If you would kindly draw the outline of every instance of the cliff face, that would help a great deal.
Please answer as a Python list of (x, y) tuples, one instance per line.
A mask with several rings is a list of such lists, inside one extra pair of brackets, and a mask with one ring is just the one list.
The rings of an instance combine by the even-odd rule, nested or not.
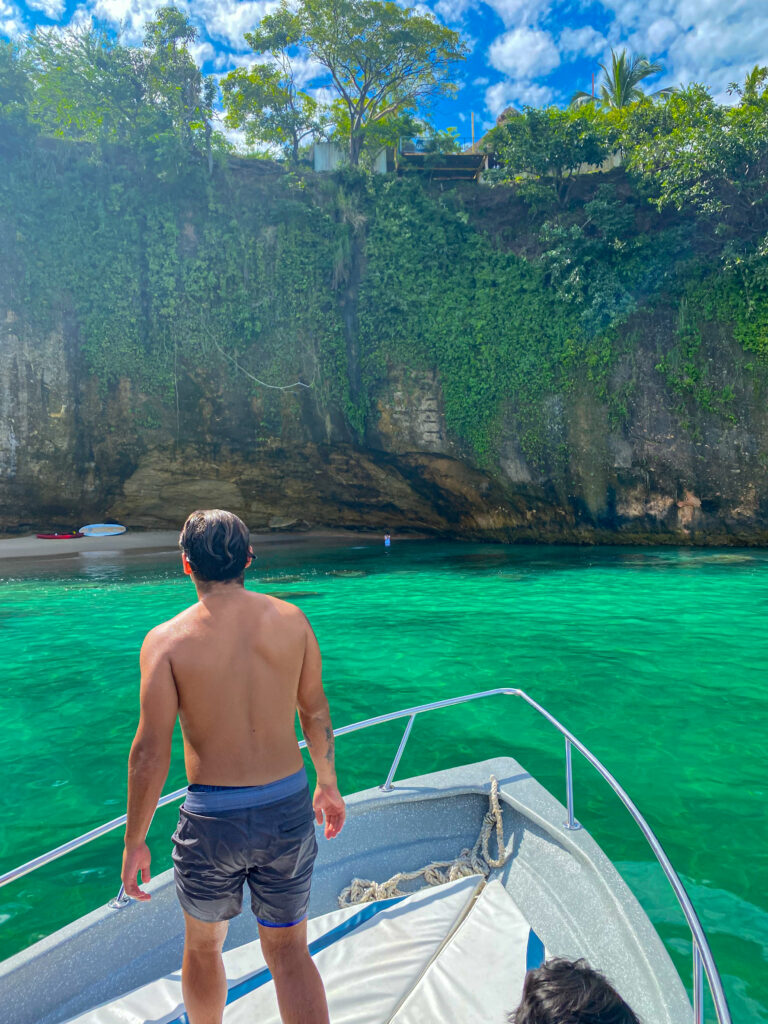
[(535, 460), (525, 456), (514, 400), (502, 410), (499, 451), (485, 467), (446, 427), (443, 388), (437, 371), (391, 364), (373, 390), (364, 440), (356, 440), (340, 413), (321, 399), (318, 388), (282, 393), (277, 401), (243, 375), (215, 365), (178, 374), (177, 392), (169, 397), (147, 393), (126, 377), (106, 389), (86, 369), (76, 318), (64, 314), (51, 332), (33, 335), (11, 311), (2, 317), (2, 359), (0, 363), (0, 529), (11, 532), (71, 527), (112, 516), (130, 527), (177, 527), (194, 507), (226, 507), (240, 514), (254, 530), (344, 526), (382, 531), (416, 529), (441, 535), (508, 541), (639, 543), (765, 543), (768, 539), (768, 411), (741, 349), (726, 328), (713, 326), (703, 340), (703, 351), (714, 366), (713, 379), (734, 390), (729, 416), (684, 407), (656, 368), (673, 332), (672, 314), (641, 317), (629, 326), (637, 337), (631, 352), (612, 367), (612, 386), (627, 397), (624, 413), (618, 425), (586, 379), (548, 397), (542, 408), (541, 432), (549, 457)]
[[(0, 531), (72, 528), (109, 517), (140, 528), (177, 526), (196, 507), (231, 507), (256, 530), (334, 527), (405, 530), (500, 541), (762, 543), (768, 538), (767, 300), (762, 278), (715, 293), (720, 264), (707, 224), (654, 214), (623, 172), (579, 178), (569, 210), (532, 211), (514, 188), (458, 187), (394, 177), (298, 174), (264, 161), (231, 160), (211, 174), (196, 165), (150, 172), (133, 155), (0, 132)], [(270, 388), (299, 380), (310, 387)]]

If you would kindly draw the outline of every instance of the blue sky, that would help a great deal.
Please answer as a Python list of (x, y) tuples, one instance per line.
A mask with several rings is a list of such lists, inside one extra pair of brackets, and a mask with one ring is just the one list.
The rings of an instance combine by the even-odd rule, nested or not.
[[(511, 0), (398, 0), (404, 5), (431, 12), (439, 21), (462, 32), (472, 51), (455, 78), (460, 87), (456, 100), (439, 102), (433, 114), (437, 127), (457, 127), (462, 136), (469, 136), (470, 113), (474, 113), (478, 132), (492, 125), (497, 114), (508, 105), (566, 103), (575, 89), (590, 90), (592, 71), (599, 75), (598, 63), (606, 59), (612, 47), (629, 49), (663, 61), (665, 73), (652, 80), (653, 88), (699, 80), (710, 86), (715, 97), (727, 101), (727, 85), (740, 78), (756, 63), (768, 63), (768, 0)], [(122, 29), (124, 42), (140, 42), (144, 25), (159, 4), (153, 0), (0, 0), (0, 37), (13, 38), (39, 25), (64, 27), (91, 20)], [(218, 75), (250, 59), (242, 36), (277, 4), (272, 0), (178, 0), (177, 5), (189, 15), (201, 33), (193, 50), (204, 71)], [(300, 64), (303, 86), (309, 90), (323, 90), (323, 74), (307, 60)]]

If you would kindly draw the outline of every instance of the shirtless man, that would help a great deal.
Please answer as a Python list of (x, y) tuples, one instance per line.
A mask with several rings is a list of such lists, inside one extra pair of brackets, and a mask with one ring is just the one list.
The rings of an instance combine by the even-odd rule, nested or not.
[[(274, 979), (283, 1024), (328, 1024), (328, 1013), (323, 984), (307, 949), (306, 918), (312, 871), (317, 850), (313, 823), (325, 824), (325, 837), (334, 838), (344, 825), (345, 805), (337, 787), (332, 725), (321, 679), (321, 659), (317, 641), (303, 613), (293, 605), (243, 588), (243, 574), (252, 559), (248, 530), (239, 518), (222, 510), (192, 512), (181, 533), (182, 565), (195, 584), (199, 602), (147, 634), (141, 652), (140, 720), (129, 758), (127, 821), (122, 876), (126, 894), (137, 900), (151, 899), (136, 883), (150, 881), (150, 853), (145, 838), (169, 769), (172, 734), (177, 716), (181, 723), (189, 788), (173, 839), (176, 889), (187, 923), (181, 985), (190, 1024), (221, 1024), (228, 989), (221, 954), (229, 919), (241, 912), (244, 882), (248, 883), (264, 956)], [(312, 800), (294, 730), (296, 708), (318, 778)]]

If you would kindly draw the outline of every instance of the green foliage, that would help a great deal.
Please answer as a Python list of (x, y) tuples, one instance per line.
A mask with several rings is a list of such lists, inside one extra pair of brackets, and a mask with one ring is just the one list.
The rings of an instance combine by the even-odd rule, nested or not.
[(504, 164), (508, 176), (529, 175), (537, 178), (540, 186), (550, 186), (558, 203), (563, 206), (567, 203), (574, 178), (582, 164), (600, 165), (610, 152), (604, 119), (591, 107), (575, 110), (561, 110), (555, 107), (540, 109), (526, 107), (523, 114), (510, 116), (488, 134), (485, 145)]
[[(252, 161), (204, 161), (218, 146), (210, 125), (211, 91), (187, 52), (193, 29), (176, 9), (166, 7), (149, 26), (141, 51), (89, 31), (65, 39), (41, 33), (23, 49), (0, 48), (0, 287), (3, 302), (37, 330), (51, 329), (71, 312), (87, 367), (110, 389), (123, 377), (176, 403), (180, 387), (220, 388), (226, 375), (252, 390), (266, 436), (280, 428), (285, 396), (258, 383), (313, 382), (313, 398), (357, 440), (365, 439), (375, 398), (396, 371), (437, 373), (451, 436), (489, 466), (498, 452), (500, 423), (511, 423), (528, 458), (556, 467), (568, 454), (551, 423), (553, 402), (580, 383), (590, 388), (617, 425), (627, 417), (633, 382), (613, 383), (616, 360), (630, 356), (644, 315), (658, 305), (681, 304), (678, 331), (657, 364), (688, 423), (695, 408), (731, 418), (732, 394), (706, 358), (701, 334), (707, 321), (727, 324), (760, 371), (768, 374), (768, 224), (764, 218), (767, 148), (763, 78), (756, 72), (744, 85), (737, 108), (722, 109), (698, 86), (658, 103), (638, 103), (614, 109), (528, 110), (497, 127), (490, 140), (505, 164), (506, 192), (433, 189), (420, 179), (370, 176), (351, 166), (334, 176), (256, 166)], [(295, 155), (302, 124), (280, 117), (312, 113), (291, 85), (289, 66), (276, 64), (233, 76), (228, 111), (245, 128), (260, 102), (263, 123), (253, 122), (252, 139), (282, 143)], [(364, 160), (384, 144), (419, 132), (417, 93), (405, 86), (381, 94), (377, 115), (355, 122), (342, 96), (335, 112), (336, 134)], [(287, 53), (306, 26), (284, 9), (261, 27)], [(582, 163), (597, 164), (618, 146), (629, 160), (629, 172), (580, 174)], [(340, 0), (312, 17), (368, 17), (366, 2)], [(384, 14), (414, 29), (414, 15), (379, 4)], [(475, 225), (510, 218), (493, 238)], [(435, 147), (456, 145), (451, 131)]]
[(768, 67), (755, 65), (751, 71), (746, 75), (744, 83), (732, 82), (729, 87), (728, 93), (738, 95), (741, 106), (768, 106)]
[[(378, 124), (403, 111), (411, 111), (438, 96), (455, 94), (457, 88), (450, 77), (468, 50), (457, 33), (437, 23), (433, 17), (385, 0), (300, 0), (294, 11), (284, 0), (277, 12), (262, 19), (261, 25), (266, 49), (272, 50), (284, 40), (284, 26), (294, 17), (301, 25), (300, 37), (292, 37), (305, 48), (307, 54), (330, 73), (333, 88), (346, 111), (350, 165), (357, 166), (367, 136)], [(272, 47), (266, 45), (269, 35), (273, 30), (275, 39)]]
[[(384, 147), (396, 148), (402, 138), (410, 138), (421, 134), (426, 128), (424, 121), (416, 118), (414, 109), (401, 109), (397, 111), (368, 124), (360, 139), (358, 165), (368, 169)], [(348, 108), (342, 99), (336, 99), (331, 106), (331, 119), (334, 126), (332, 137), (349, 154), (351, 142), (351, 126)]]
[(271, 54), (272, 60), (266, 63), (256, 63), (249, 69), (242, 67), (230, 72), (222, 81), (223, 102), (226, 112), (225, 121), (229, 127), (244, 130), (247, 143), (252, 146), (260, 142), (278, 146), (291, 161), (298, 162), (302, 145), (306, 140), (322, 138), (329, 128), (329, 110), (312, 96), (297, 87), (290, 51), (295, 48), (302, 32), (298, 15), (284, 7), (273, 14), (266, 26), (263, 21), (257, 30), (244, 36), (257, 56)]
[(690, 307), (688, 297), (684, 296), (680, 301), (675, 344), (655, 368), (664, 375), (672, 391), (680, 400), (678, 410), (685, 424), (691, 406), (718, 413), (732, 422), (736, 421), (731, 406), (735, 395), (730, 384), (724, 387), (715, 385), (711, 382), (709, 369), (702, 359), (702, 337), (700, 328)]
[(143, 48), (126, 47), (110, 33), (90, 28), (79, 28), (64, 34), (44, 29), (27, 38), (20, 57), (27, 74), (27, 108), (29, 121), (45, 133), (72, 140), (129, 148), (139, 157), (171, 176), (192, 157), (206, 156), (210, 161), (214, 150), (224, 148), (223, 140), (212, 131), (211, 121), (215, 87), (212, 80), (203, 77), (186, 46), (196, 38), (196, 31), (175, 7), (159, 8), (153, 21), (148, 23)]
[(0, 40), (0, 124), (9, 127), (27, 124), (27, 110), (31, 88), (29, 76), (22, 62), (20, 50), (16, 44)]
[(450, 127), (444, 130), (434, 130), (430, 132), (425, 141), (422, 151), (426, 153), (448, 154), (461, 152), (462, 148), (457, 127)]
[(690, 210), (716, 221), (720, 236), (735, 235), (748, 240), (765, 234), (768, 224), (768, 103), (751, 102), (732, 107), (717, 105), (703, 87), (694, 85), (673, 95), (666, 104), (639, 122), (630, 121), (624, 134), (629, 153), (629, 168), (647, 183), (659, 208), (670, 206)]
[(764, 241), (749, 260), (734, 262), (725, 272), (711, 275), (689, 287), (689, 302), (705, 320), (732, 324), (735, 338), (747, 352), (755, 353), (761, 370), (768, 370), (768, 244)]
[(403, 179), (371, 183), (376, 200), (366, 244), (366, 275), (361, 285), (359, 323), (361, 345), (367, 356), (365, 371), (370, 381), (385, 375), (388, 366), (401, 365), (437, 370), (444, 396), (447, 425), (488, 463), (495, 454), (500, 407), (509, 406), (525, 426), (524, 446), (534, 458), (553, 455), (541, 450), (540, 404), (560, 385), (564, 352), (583, 334), (576, 318), (544, 284), (542, 269), (519, 257), (493, 248), (454, 211), (428, 197), (418, 183)]
[(684, 240), (684, 229), (675, 227), (656, 230), (652, 235), (637, 230), (639, 200), (631, 196), (619, 197), (614, 184), (602, 183), (596, 189), (593, 197), (584, 204), (576, 221), (562, 219), (543, 222), (539, 235), (542, 251), (540, 259), (548, 275), (548, 282), (562, 301), (574, 307), (584, 328), (589, 332), (598, 333), (626, 320), (650, 294), (657, 293), (664, 285)]

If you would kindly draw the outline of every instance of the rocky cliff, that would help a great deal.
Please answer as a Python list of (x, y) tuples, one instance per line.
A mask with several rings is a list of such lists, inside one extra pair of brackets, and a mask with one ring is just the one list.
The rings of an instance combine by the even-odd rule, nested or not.
[[(254, 530), (341, 526), (375, 530), (417, 530), (445, 536), (525, 542), (762, 544), (768, 539), (768, 421), (764, 382), (727, 321), (702, 317), (696, 360), (706, 371), (707, 395), (727, 395), (727, 402), (695, 401), (669, 373), (669, 353), (679, 348), (679, 311), (673, 301), (642, 306), (612, 328), (612, 349), (598, 380), (589, 360), (536, 386), (536, 403), (529, 402), (525, 382), (492, 390), (499, 363), (489, 363), (487, 408), (476, 390), (471, 398), (492, 442), (483, 448), (473, 442), (472, 423), (461, 425), (464, 377), (464, 354), (437, 359), (422, 336), (423, 311), (404, 318), (402, 303), (421, 301), (422, 288), (405, 298), (396, 283), (389, 286), (393, 304), (380, 315), (399, 343), (374, 350), (372, 316), (381, 310), (385, 275), (376, 262), (384, 242), (372, 227), (374, 212), (316, 198), (334, 240), (319, 270), (298, 266), (290, 304), (281, 281), (266, 305), (266, 273), (276, 276), (282, 235), (274, 233), (276, 220), (297, 216), (274, 207), (251, 231), (258, 242), (260, 285), (252, 288), (262, 330), (296, 336), (295, 350), (268, 362), (273, 381), (300, 378), (311, 386), (277, 391), (256, 383), (251, 349), (224, 350), (217, 340), (191, 357), (171, 329), (182, 315), (194, 326), (213, 313), (221, 285), (210, 283), (210, 299), (176, 308), (164, 320), (152, 310), (151, 282), (144, 281), (148, 221), (137, 236), (135, 263), (127, 262), (126, 281), (143, 280), (134, 300), (149, 317), (142, 350), (150, 354), (159, 330), (169, 332), (160, 348), (172, 373), (160, 385), (96, 351), (90, 296), (101, 287), (97, 273), (88, 284), (68, 286), (66, 276), (37, 288), (50, 288), (46, 317), (32, 316), (21, 283), (7, 289), (0, 318), (0, 530), (10, 533), (77, 526), (107, 517), (141, 528), (178, 526), (194, 507), (221, 506), (239, 513)], [(503, 225), (504, 194), (476, 200), (466, 188), (459, 208), (448, 211), (457, 231), (472, 232), (473, 253), (496, 252), (500, 235), (516, 231), (514, 218)], [(206, 231), (182, 208), (172, 244), (180, 267), (200, 248)], [(463, 249), (458, 279), (452, 284), (438, 267), (431, 304), (452, 302), (465, 277), (475, 275), (475, 298), (483, 278)], [(44, 247), (45, 225), (35, 241), (7, 214), (0, 226), (18, 258)], [(476, 353), (515, 319), (518, 300), (513, 295), (501, 325), (473, 323), (466, 351)], [(439, 321), (446, 345), (463, 345), (463, 313), (460, 309)], [(436, 259), (454, 260), (449, 236), (429, 242)], [(99, 344), (109, 347), (121, 325), (101, 318)], [(304, 302), (317, 304), (324, 334), (305, 318)], [(530, 282), (522, 282), (518, 302), (539, 302)], [(104, 309), (119, 298), (104, 281)], [(494, 280), (494, 307), (503, 301), (503, 288)], [(335, 372), (344, 388), (328, 385)], [(552, 315), (543, 312), (542, 336)], [(411, 223), (406, 210), (399, 231)], [(364, 297), (377, 280), (377, 295)], [(119, 365), (110, 378), (102, 368)]]
[(742, 368), (745, 356), (724, 331), (708, 339), (724, 381), (737, 384), (735, 423), (702, 410), (695, 421), (685, 420), (658, 370), (657, 342), (671, 326), (660, 317), (645, 332), (642, 344), (614, 371), (632, 394), (625, 423), (612, 427), (607, 408), (586, 385), (548, 398), (544, 434), (568, 455), (558, 466), (533, 465), (524, 455), (515, 430), (515, 408), (505, 410), (497, 462), (484, 469), (446, 427), (441, 382), (436, 373), (394, 366), (374, 396), (374, 410), (364, 442), (355, 442), (309, 389), (280, 395), (279, 416), (265, 432), (263, 398), (252, 393), (248, 379), (210, 372), (180, 379), (178, 405), (146, 393), (125, 378), (105, 392), (84, 365), (76, 324), (69, 319), (45, 336), (30, 336), (11, 312), (4, 318), (0, 375), (0, 526), (7, 532), (74, 526), (111, 516), (133, 527), (176, 527), (194, 507), (228, 507), (242, 516), (253, 529), (290, 529), (311, 526), (428, 531), (440, 535), (512, 541), (763, 543), (768, 537), (767, 473), (768, 411)]

